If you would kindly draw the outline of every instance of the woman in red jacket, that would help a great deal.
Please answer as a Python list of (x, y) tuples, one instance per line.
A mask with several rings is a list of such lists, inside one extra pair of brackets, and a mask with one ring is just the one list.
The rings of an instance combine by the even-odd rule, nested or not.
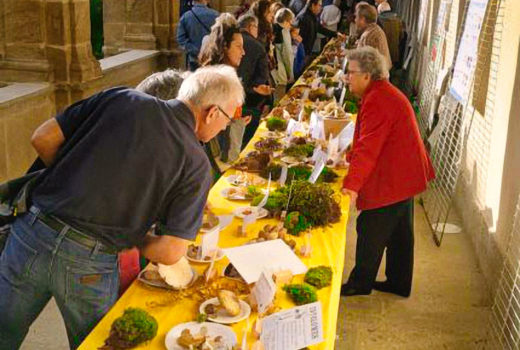
[[(384, 57), (371, 47), (366, 47), (349, 52), (349, 63), (346, 81), (351, 92), (361, 98), (361, 105), (357, 118), (352, 151), (346, 156), (350, 164), (348, 174), (344, 179), (342, 193), (348, 194), (361, 212), (357, 219), (357, 227), (356, 263), (347, 283), (342, 286), (341, 294), (345, 296), (370, 294), (372, 289), (393, 293), (406, 297), (410, 295), (413, 270), (413, 197), (426, 189), (428, 182), (434, 178), (434, 171), (419, 133), (413, 109), (406, 96), (388, 81), (388, 70), (385, 65)], [(376, 277), (385, 247), (386, 249), (386, 282), (375, 282)]]

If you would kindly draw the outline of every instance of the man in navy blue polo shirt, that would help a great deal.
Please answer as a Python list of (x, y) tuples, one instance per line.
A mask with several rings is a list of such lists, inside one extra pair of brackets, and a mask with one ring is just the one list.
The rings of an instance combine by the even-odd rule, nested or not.
[[(40, 157), (48, 167), (44, 176), (31, 193), (32, 205), (30, 212), (17, 218), (0, 259), (0, 349), (18, 349), (31, 324), (51, 297), (55, 298), (64, 319), (71, 348), (76, 348), (116, 300), (118, 287), (117, 251), (137, 246), (145, 257), (152, 261), (165, 264), (174, 264), (185, 254), (188, 241), (195, 239), (202, 220), (202, 215), (211, 181), (209, 161), (198, 141), (208, 141), (227, 126), (233, 113), (243, 103), (244, 91), (234, 69), (226, 66), (213, 66), (196, 71), (184, 81), (175, 100), (164, 101), (132, 89), (120, 88), (109, 89), (73, 105), (49, 122), (49, 138), (35, 146)], [(155, 222), (157, 235), (147, 233)], [(60, 138), (66, 140), (61, 147), (56, 147)]]

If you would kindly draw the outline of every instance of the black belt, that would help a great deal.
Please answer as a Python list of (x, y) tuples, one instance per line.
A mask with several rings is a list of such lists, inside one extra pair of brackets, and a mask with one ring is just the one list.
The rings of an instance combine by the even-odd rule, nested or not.
[(99, 241), (79, 231), (74, 229), (56, 219), (51, 216), (40, 213), (37, 215), (37, 219), (50, 228), (58, 232), (62, 232), (65, 227), (68, 226), (65, 236), (66, 237), (90, 249), (94, 249), (98, 245), (99, 252), (110, 254), (116, 254), (118, 250), (108, 247)]

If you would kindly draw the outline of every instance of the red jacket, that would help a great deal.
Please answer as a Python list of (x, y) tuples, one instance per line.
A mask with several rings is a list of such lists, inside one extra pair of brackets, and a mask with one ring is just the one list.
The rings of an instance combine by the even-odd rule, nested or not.
[(357, 208), (361, 210), (373, 209), (389, 205), (409, 198), (425, 190), (428, 182), (435, 177), (433, 168), (422, 141), (416, 121), (414, 111), (406, 96), (389, 82), (385, 80), (371, 82), (362, 98), (361, 105), (356, 122), (352, 151), (347, 155), (347, 159), (350, 163), (348, 174), (344, 178), (343, 187), (358, 192)]

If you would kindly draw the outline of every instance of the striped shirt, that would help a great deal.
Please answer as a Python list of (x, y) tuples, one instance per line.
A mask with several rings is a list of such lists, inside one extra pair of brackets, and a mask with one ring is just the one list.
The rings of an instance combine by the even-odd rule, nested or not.
[(389, 71), (392, 67), (392, 63), (387, 40), (386, 36), (384, 32), (376, 23), (371, 23), (373, 24), (369, 24), (359, 39), (357, 47), (360, 48), (366, 46), (370, 46), (376, 48), (386, 59), (388, 67), (387, 67)]

